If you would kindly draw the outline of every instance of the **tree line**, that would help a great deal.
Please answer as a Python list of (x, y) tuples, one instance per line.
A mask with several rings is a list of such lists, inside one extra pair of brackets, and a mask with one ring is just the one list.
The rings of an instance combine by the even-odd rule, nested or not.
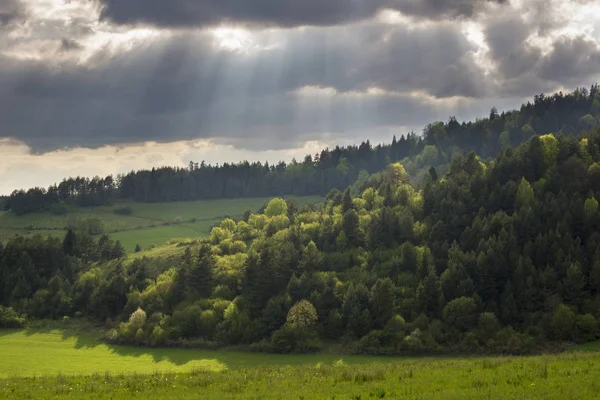
[(53, 317), (80, 315), (110, 321), (114, 328), (107, 333), (106, 340), (152, 346), (245, 345), (261, 351), (292, 352), (314, 351), (330, 343), (342, 343), (348, 351), (378, 354), (461, 352), (528, 353), (557, 342), (596, 340), (600, 335), (600, 130), (596, 128), (577, 136), (558, 134), (536, 135), (517, 147), (506, 147), (486, 163), (474, 152), (455, 156), (443, 174), (431, 165), (417, 186), (402, 163), (394, 163), (343, 190), (331, 189), (323, 204), (300, 207), (276, 197), (260, 213), (248, 213), (240, 220), (224, 219), (206, 238), (197, 240), (181, 257), (169, 260), (137, 259), (133, 261), (114, 260), (98, 264), (84, 260), (77, 232), (72, 232), (61, 242), (54, 239), (14, 239), (0, 250), (0, 302), (16, 316)]
[(387, 144), (372, 145), (368, 140), (357, 146), (338, 147), (326, 149), (315, 155), (307, 155), (302, 161), (282, 162), (274, 164), (256, 162), (226, 163), (219, 165), (191, 162), (187, 168), (166, 167), (127, 173), (116, 177), (69, 178), (46, 189), (37, 187), (26, 190), (17, 190), (0, 201), (0, 207), (18, 214), (42, 211), (50, 211), (58, 214), (65, 213), (67, 205), (90, 206), (109, 205), (118, 200), (133, 200), (143, 202), (162, 202), (245, 197), (268, 197), (288, 195), (324, 195), (333, 189), (343, 190), (359, 178), (383, 170), (389, 163), (401, 161), (408, 172), (415, 181), (421, 181), (425, 174), (424, 166), (437, 166), (442, 173), (456, 155), (474, 151), (483, 159), (493, 158), (502, 149), (517, 146), (537, 134), (560, 133), (567, 135), (588, 130), (597, 125), (600, 118), (600, 91), (597, 84), (588, 89), (578, 89), (569, 94), (558, 93), (552, 96), (536, 95), (533, 101), (522, 105), (519, 110), (499, 113), (494, 107), (488, 117), (474, 121), (459, 123), (453, 116), (446, 122), (434, 122), (425, 127), (421, 136), (411, 133)]

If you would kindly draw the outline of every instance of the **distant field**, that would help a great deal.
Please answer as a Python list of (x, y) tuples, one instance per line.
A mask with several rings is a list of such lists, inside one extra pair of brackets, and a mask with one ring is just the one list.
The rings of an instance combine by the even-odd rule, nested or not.
[[(38, 233), (44, 236), (53, 236), (64, 237), (69, 222), (89, 218), (98, 218), (102, 220), (104, 231), (116, 240), (120, 240), (128, 252), (133, 252), (137, 243), (145, 249), (153, 245), (160, 245), (172, 239), (202, 237), (208, 234), (211, 226), (218, 222), (226, 216), (241, 216), (247, 209), (255, 212), (272, 198), (245, 198), (241, 199), (226, 199), (191, 202), (157, 203), (120, 203), (113, 206), (91, 207), (72, 207), (66, 215), (60, 216), (49, 213), (37, 213), (20, 216), (5, 212), (0, 212), (0, 240), (4, 241), (17, 235), (32, 235)], [(321, 197), (291, 197), (300, 205), (322, 201)], [(130, 215), (118, 215), (114, 213), (116, 207), (130, 206), (134, 212)]]
[(0, 398), (115, 399), (143, 398), (168, 399), (364, 399), (377, 398), (410, 399), (594, 399), (600, 392), (600, 353), (572, 353), (553, 356), (477, 358), (420, 358), (342, 357), (328, 354), (304, 355), (269, 355), (235, 352), (168, 349), (146, 349), (123, 346), (107, 346), (96, 341), (90, 336), (75, 336), (59, 331), (0, 331)]

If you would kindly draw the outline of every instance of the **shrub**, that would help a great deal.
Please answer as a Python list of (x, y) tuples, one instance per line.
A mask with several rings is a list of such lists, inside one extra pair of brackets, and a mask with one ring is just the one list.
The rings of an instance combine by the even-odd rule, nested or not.
[(391, 353), (393, 352), (393, 349), (389, 347), (391, 340), (391, 335), (385, 331), (379, 330), (373, 330), (366, 335), (361, 338), (358, 343), (358, 352), (366, 354), (377, 354), (381, 355)]
[(386, 325), (385, 330), (391, 334), (398, 335), (403, 335), (406, 325), (406, 323), (403, 317), (399, 315), (394, 315), (388, 322)]
[(138, 328), (135, 335), (135, 340), (136, 344), (140, 345), (144, 343), (146, 336), (142, 328)]
[(116, 343), (118, 340), (119, 335), (116, 329), (110, 329), (110, 330), (106, 332), (104, 336), (104, 340), (105, 340), (112, 343)]
[(129, 323), (134, 329), (138, 329), (143, 328), (146, 322), (147, 318), (146, 312), (140, 308), (139, 308), (133, 313), (132, 313), (129, 319)]
[(50, 212), (53, 214), (58, 215), (63, 215), (67, 214), (68, 210), (67, 205), (63, 202), (53, 204), (50, 208)]
[(302, 300), (295, 304), (290, 310), (287, 315), (286, 322), (290, 327), (295, 328), (301, 330), (312, 327), (316, 324), (318, 318), (315, 307), (307, 300)]
[(590, 314), (586, 314), (577, 316), (576, 321), (576, 326), (577, 336), (579, 340), (586, 341), (593, 341), (597, 339), (599, 331), (597, 322), (594, 316)]
[(25, 325), (26, 319), (18, 314), (15, 310), (10, 307), (7, 308), (0, 306), (0, 328), (11, 329), (21, 328)]
[(283, 199), (279, 198), (275, 198), (270, 201), (266, 207), (264, 212), (266, 216), (270, 217), (279, 216), (283, 215), (287, 213), (288, 209), (287, 203)]
[(462, 331), (466, 331), (474, 326), (477, 319), (476, 311), (477, 307), (474, 299), (470, 297), (461, 297), (451, 301), (444, 307), (443, 312), (444, 320), (452, 327)]
[(167, 342), (168, 336), (168, 332), (160, 326), (156, 325), (153, 330), (150, 338), (150, 342), (151, 346), (156, 347), (165, 345)]
[(214, 334), (218, 320), (215, 311), (211, 310), (206, 310), (201, 313), (199, 322), (200, 324), (200, 332), (202, 337), (207, 338), (212, 338)]
[(552, 316), (551, 324), (552, 332), (554, 339), (561, 340), (567, 340), (571, 339), (575, 326), (576, 322), (576, 316), (574, 312), (567, 306), (563, 304), (559, 304), (555, 310)]
[(196, 305), (195, 305), (176, 310), (173, 314), (172, 321), (173, 327), (181, 338), (191, 338), (200, 336), (200, 317), (202, 313), (202, 308)]
[(133, 214), (133, 209), (129, 206), (124, 206), (122, 207), (118, 207), (113, 210), (114, 213), (118, 215), (129, 215)]

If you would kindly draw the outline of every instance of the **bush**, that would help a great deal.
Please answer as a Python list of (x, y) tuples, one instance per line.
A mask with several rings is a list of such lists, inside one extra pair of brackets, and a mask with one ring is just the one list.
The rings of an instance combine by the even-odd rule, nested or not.
[(143, 327), (146, 322), (147, 318), (146, 312), (140, 308), (139, 308), (133, 313), (132, 313), (129, 319), (129, 324), (135, 329), (139, 329), (143, 328)]
[(280, 329), (274, 332), (270, 342), (274, 352), (281, 353), (309, 353), (318, 351), (323, 347), (315, 331), (300, 331), (286, 324)]
[(359, 340), (357, 347), (358, 353), (383, 355), (388, 354), (392, 354), (394, 351), (393, 347), (390, 346), (391, 342), (392, 335), (387, 332), (380, 330), (373, 330)]
[(576, 330), (578, 339), (585, 342), (592, 341), (596, 340), (598, 338), (599, 330), (598, 324), (594, 316), (590, 314), (586, 314), (577, 316), (576, 323)]
[(119, 337), (118, 333), (116, 329), (110, 329), (110, 330), (106, 332), (104, 336), (104, 340), (111, 343), (115, 343), (117, 342)]
[(462, 331), (466, 331), (473, 327), (477, 320), (477, 316), (476, 311), (477, 307), (474, 299), (470, 297), (461, 297), (451, 301), (444, 307), (443, 312), (444, 320), (452, 327)]
[(18, 314), (15, 310), (10, 307), (7, 308), (0, 306), (0, 328), (10, 329), (14, 329), (21, 328), (25, 325), (26, 319)]
[(388, 322), (386, 325), (385, 330), (391, 334), (396, 335), (403, 335), (406, 325), (405, 321), (403, 317), (399, 315), (394, 315)]
[(118, 207), (113, 210), (114, 213), (118, 215), (129, 215), (133, 214), (133, 209), (129, 206), (124, 206), (122, 207)]
[(574, 312), (567, 306), (563, 304), (559, 304), (555, 310), (552, 316), (551, 325), (552, 332), (554, 339), (561, 340), (570, 340), (575, 329), (576, 320), (576, 316)]
[(156, 347), (165, 345), (167, 342), (168, 336), (168, 332), (160, 326), (156, 325), (153, 330), (150, 338), (150, 342), (151, 346)]
[(201, 307), (195, 305), (176, 310), (173, 314), (172, 321), (173, 327), (177, 333), (177, 336), (184, 338), (190, 338), (199, 337), (201, 333), (200, 322), (200, 318), (203, 311)]
[(146, 336), (142, 328), (139, 328), (136, 332), (135, 336), (135, 340), (136, 344), (141, 345), (145, 342)]
[(58, 215), (63, 215), (67, 214), (68, 210), (67, 205), (63, 202), (53, 204), (50, 208), (50, 212), (53, 214)]

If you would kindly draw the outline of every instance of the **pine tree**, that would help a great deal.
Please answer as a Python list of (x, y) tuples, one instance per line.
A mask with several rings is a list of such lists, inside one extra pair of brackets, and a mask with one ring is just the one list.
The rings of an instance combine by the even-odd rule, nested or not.
[(322, 256), (316, 245), (313, 241), (310, 241), (303, 251), (299, 264), (300, 269), (305, 272), (309, 274), (319, 269), (321, 265), (322, 261)]
[(369, 306), (375, 329), (382, 329), (392, 316), (394, 310), (395, 302), (394, 285), (390, 278), (385, 278), (383, 279), (378, 279), (371, 289), (370, 293)]
[(342, 214), (344, 214), (353, 209), (353, 205), (350, 190), (348, 189), (344, 191), (342, 205)]
[(211, 250), (210, 245), (203, 245), (200, 249), (197, 263), (193, 266), (189, 272), (188, 281), (188, 288), (189, 292), (193, 297), (208, 298), (212, 292), (213, 286), (213, 274), (212, 267), (213, 267)]
[(62, 247), (64, 253), (71, 256), (75, 256), (78, 252), (77, 242), (77, 238), (75, 232), (71, 229), (69, 229), (63, 241)]
[(114, 244), (114, 245), (111, 252), (111, 258), (114, 259), (121, 259), (125, 257), (126, 253), (124, 248), (119, 240), (117, 240)]

